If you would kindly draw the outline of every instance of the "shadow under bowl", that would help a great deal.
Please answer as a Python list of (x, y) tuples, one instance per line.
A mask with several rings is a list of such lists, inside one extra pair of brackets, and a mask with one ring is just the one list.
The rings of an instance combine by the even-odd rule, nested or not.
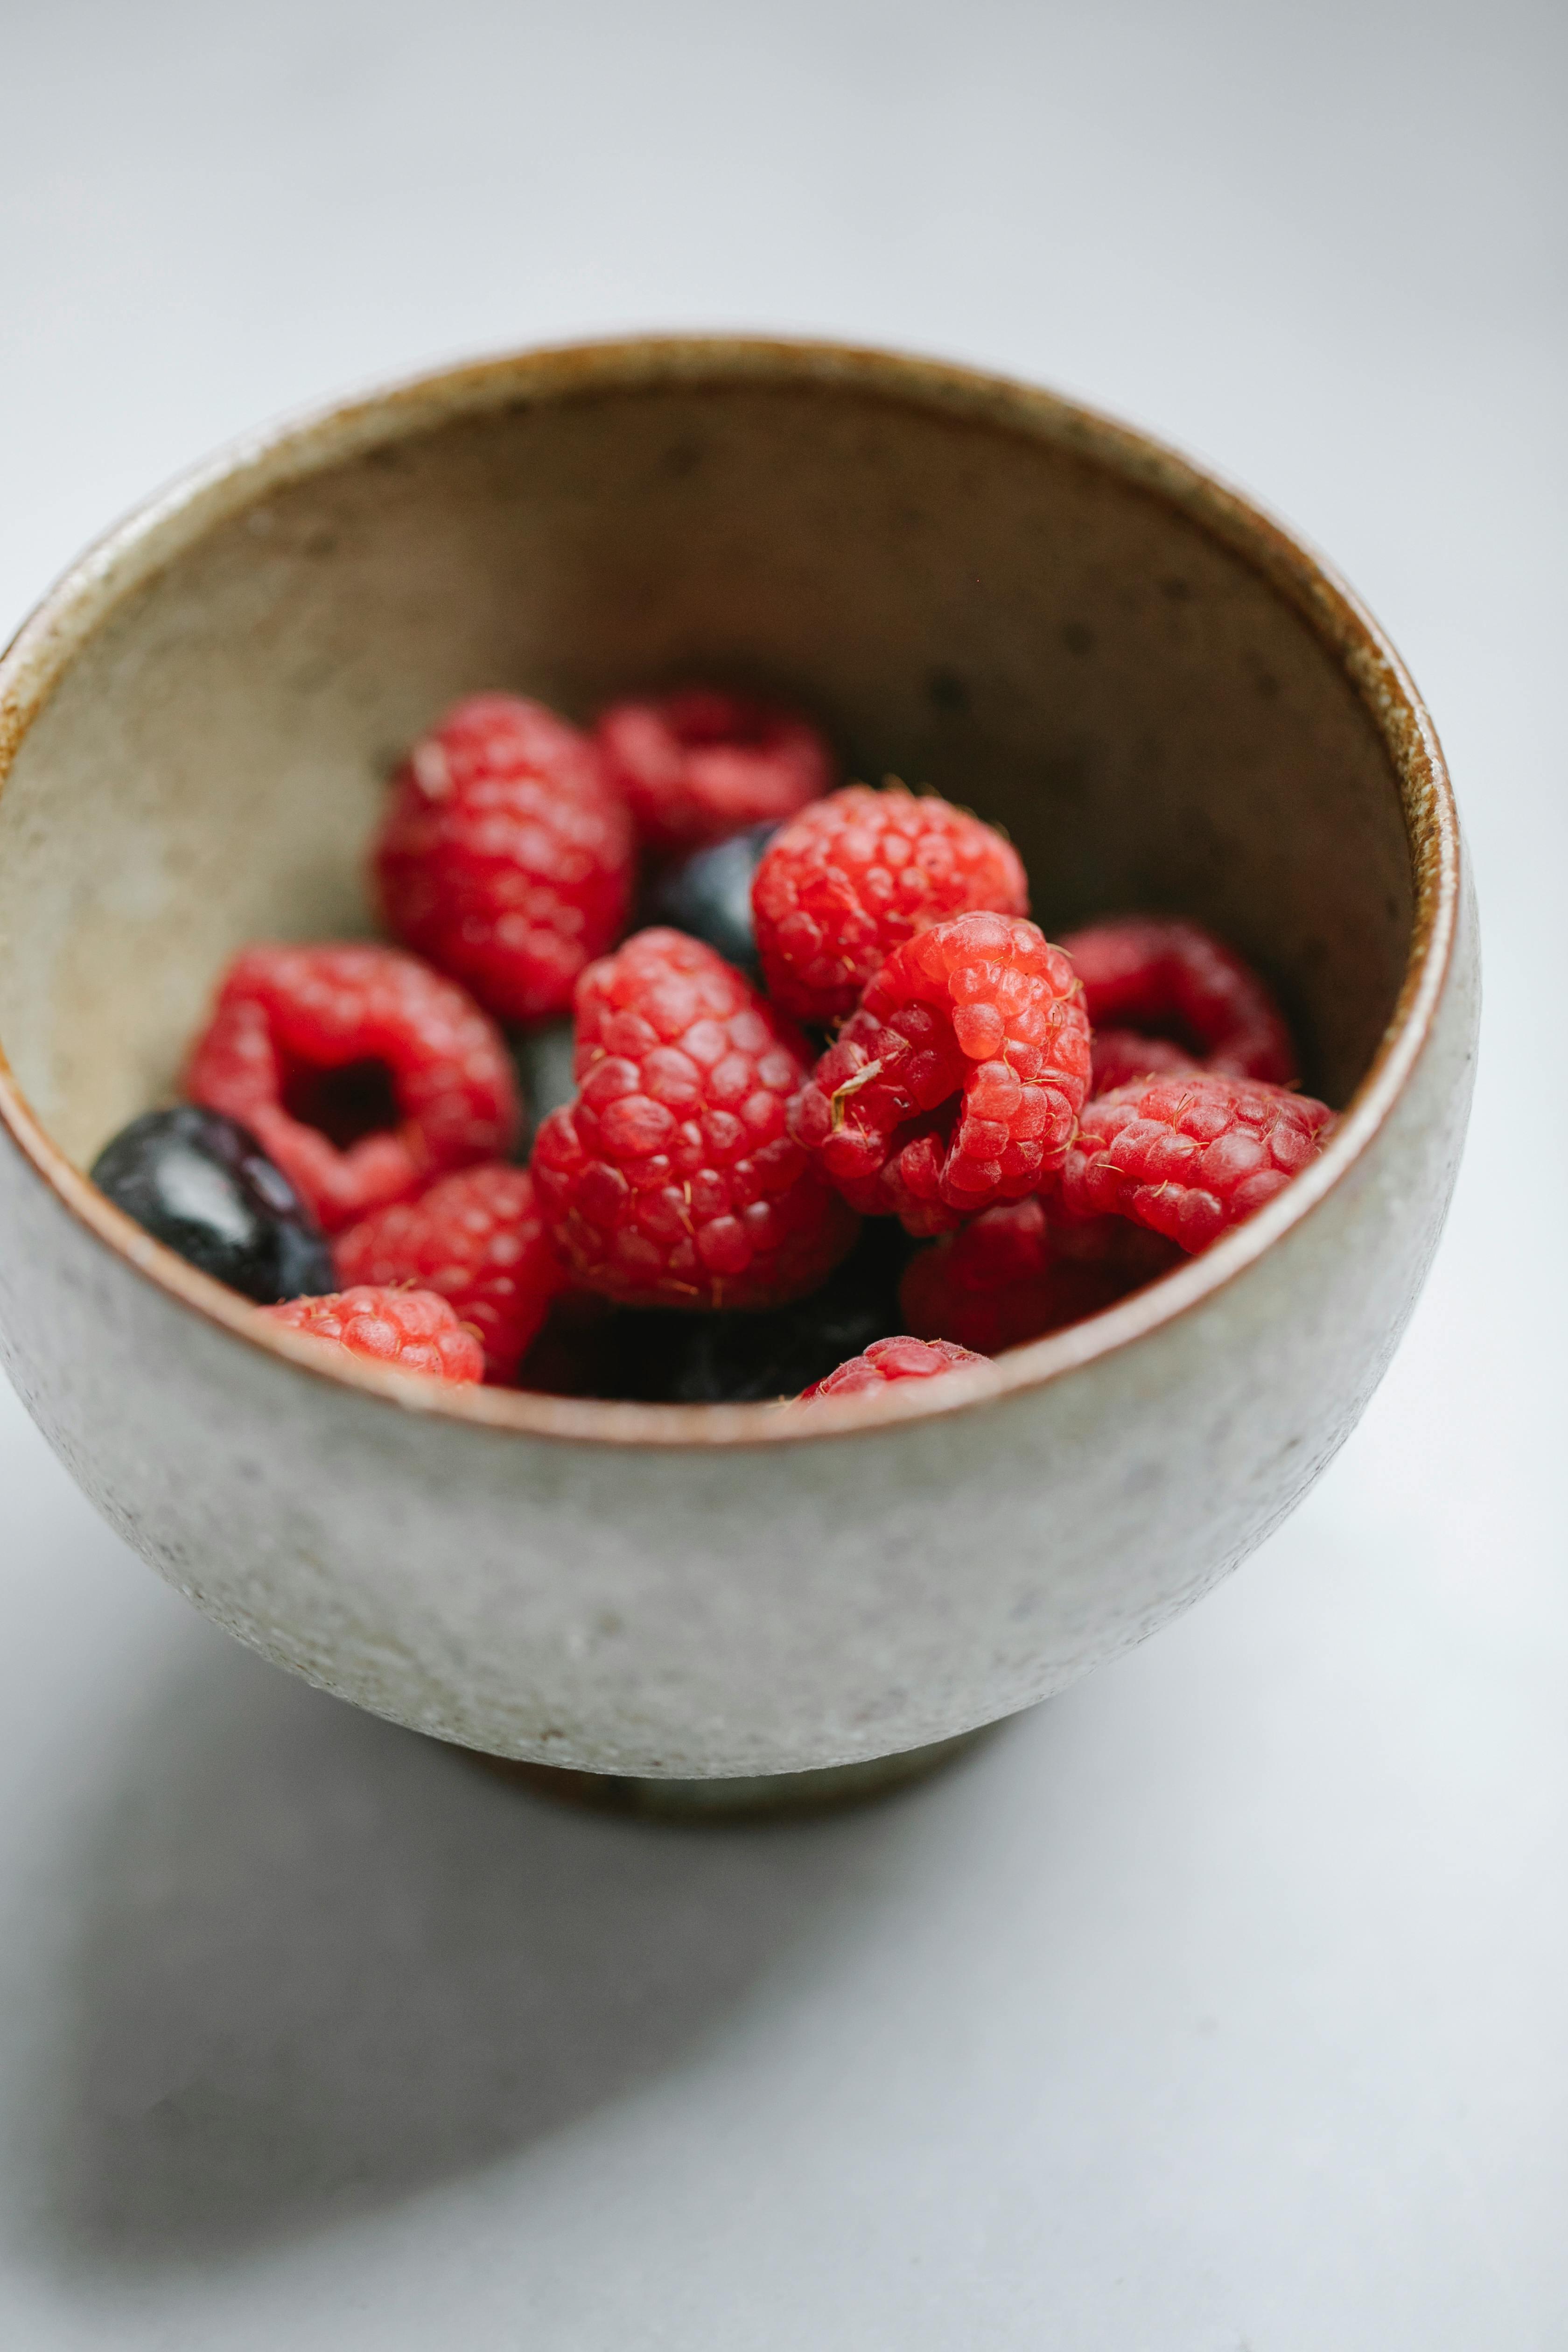
[[(202, 1609), (272, 1660), (384, 1716), (490, 1753), (588, 1772), (697, 1780), (853, 1765), (948, 1738), (1031, 1704), (1146, 1634), (1237, 1563), (1299, 1499), (1359, 1417), (1413, 1307), (1447, 1205), (1468, 1108), (1478, 991), (1475, 935), (1454, 808), (1434, 730), (1394, 651), (1349, 593), (1293, 537), (1171, 451), (1044, 393), (932, 363), (829, 345), (656, 339), (524, 354), (434, 374), (250, 441), (190, 477), (95, 548), (34, 615), (0, 667), (0, 1345), (24, 1399), (74, 1475), (130, 1543)], [(1322, 1159), (1242, 1230), (1124, 1306), (928, 1391), (844, 1400), (805, 1421), (769, 1406), (663, 1407), (434, 1388), (368, 1368), (336, 1370), (133, 1227), (80, 1172), (121, 1123), (167, 1093), (219, 970), (243, 940), (363, 933), (363, 853), (395, 755), (450, 698), (487, 685), (531, 691), (584, 719), (613, 693), (697, 675), (774, 689), (820, 715), (854, 772), (924, 782), (1007, 825), (1048, 931), (1128, 906), (1188, 913), (1230, 937), (1275, 982), (1305, 1045), (1308, 1084), (1346, 1112)]]

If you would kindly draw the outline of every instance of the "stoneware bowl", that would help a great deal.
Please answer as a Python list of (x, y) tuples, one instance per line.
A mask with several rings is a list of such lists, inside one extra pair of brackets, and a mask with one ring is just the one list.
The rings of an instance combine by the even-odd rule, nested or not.
[[(268, 1658), (377, 1713), (483, 1752), (595, 1774), (692, 1781), (858, 1767), (961, 1734), (1040, 1699), (1155, 1629), (1230, 1570), (1300, 1499), (1358, 1418), (1409, 1316), (1445, 1215), (1467, 1111), (1476, 1013), (1476, 947), (1456, 816), (1435, 732), (1394, 651), (1345, 589), (1287, 532), (1169, 450), (1043, 393), (937, 364), (825, 345), (662, 339), (530, 353), (433, 375), (259, 437), (189, 477), (93, 549), (23, 630), (0, 670), (0, 1322), (11, 1376), (60, 1456), (127, 1541), (203, 1610)], [(369, 1369), (330, 1370), (110, 1207), (81, 1172), (121, 1123), (166, 1095), (220, 967), (249, 938), (363, 933), (363, 854), (394, 755), (455, 696), (504, 684), (587, 716), (613, 692), (700, 674), (774, 687), (820, 715), (855, 774), (923, 782), (1008, 826), (1049, 931), (1117, 908), (1180, 909), (1230, 936), (1275, 980), (1305, 1044), (1308, 1082), (1345, 1114), (1322, 1159), (1246, 1227), (1142, 1296), (980, 1372), (800, 1415), (773, 1406), (655, 1407), (436, 1387)]]

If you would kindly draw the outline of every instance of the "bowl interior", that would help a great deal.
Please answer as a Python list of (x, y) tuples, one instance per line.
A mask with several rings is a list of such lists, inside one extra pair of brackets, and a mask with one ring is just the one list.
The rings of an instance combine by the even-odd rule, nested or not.
[(83, 1168), (125, 1119), (167, 1095), (221, 965), (247, 938), (348, 935), (369, 929), (362, 860), (390, 766), (406, 740), (460, 692), (499, 684), (536, 693), (582, 718), (625, 688), (700, 675), (772, 687), (820, 715), (853, 775), (924, 782), (1008, 827), (1031, 873), (1036, 915), (1053, 933), (1101, 911), (1134, 907), (1188, 912), (1232, 939), (1275, 981), (1303, 1041), (1309, 1086), (1341, 1105), (1363, 1076), (1396, 1003), (1413, 937), (1412, 855), (1390, 752), (1341, 658), (1266, 569), (1106, 446), (1005, 412), (944, 402), (921, 374), (828, 378), (784, 357), (746, 373), (624, 364), (618, 377), (537, 379), (521, 362), (416, 407), (388, 400), (346, 441), (328, 425), (297, 436), (287, 462), (231, 476), (214, 519), (108, 611), (26, 735), (0, 799), (0, 1039), (21, 1088), (64, 1151)]

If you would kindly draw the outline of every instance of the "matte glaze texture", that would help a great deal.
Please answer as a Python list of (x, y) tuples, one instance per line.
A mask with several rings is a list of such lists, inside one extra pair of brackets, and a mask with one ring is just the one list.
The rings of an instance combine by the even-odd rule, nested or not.
[[(499, 1754), (595, 1771), (690, 1778), (800, 1771), (910, 1749), (1026, 1706), (1141, 1637), (1204, 1591), (1288, 1512), (1356, 1421), (1410, 1314), (1447, 1209), (1468, 1104), (1477, 954), (1456, 818), (1434, 732), (1394, 654), (1344, 590), (1286, 533), (1170, 452), (1046, 394), (929, 363), (814, 345), (658, 341), (524, 355), (423, 380), (244, 446), (177, 488), (93, 551), (29, 624), (0, 668), (0, 1334), (12, 1376), (52, 1443), (113, 1525), (196, 1604), (273, 1660), (398, 1721)], [(1309, 1084), (1348, 1111), (1324, 1159), (1238, 1234), (1123, 1307), (923, 1395), (851, 1400), (805, 1416), (772, 1407), (649, 1408), (482, 1391), (450, 1397), (374, 1370), (331, 1374), (110, 1209), (79, 1173), (118, 1125), (166, 1093), (217, 971), (247, 937), (363, 932), (362, 855), (393, 757), (447, 699), (490, 684), (538, 693), (584, 718), (609, 694), (698, 674), (780, 690), (822, 718), (854, 772), (931, 783), (1008, 825), (1050, 931), (1127, 904), (1210, 920), (1270, 972), (1305, 1041)]]

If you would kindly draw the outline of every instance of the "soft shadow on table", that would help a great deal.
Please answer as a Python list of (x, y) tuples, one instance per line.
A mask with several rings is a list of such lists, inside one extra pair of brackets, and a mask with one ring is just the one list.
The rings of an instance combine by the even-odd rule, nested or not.
[(50, 2202), (67, 2261), (139, 2265), (212, 2261), (415, 2192), (539, 2140), (676, 2062), (755, 1987), (778, 1954), (869, 1893), (871, 1859), (916, 1832), (926, 1791), (832, 1818), (751, 1830), (651, 1826), (563, 1809), (489, 1777), (471, 1761), (301, 1687), (230, 1646), (215, 1644), (183, 1681), (156, 1695), (83, 1873), (89, 1896)]

